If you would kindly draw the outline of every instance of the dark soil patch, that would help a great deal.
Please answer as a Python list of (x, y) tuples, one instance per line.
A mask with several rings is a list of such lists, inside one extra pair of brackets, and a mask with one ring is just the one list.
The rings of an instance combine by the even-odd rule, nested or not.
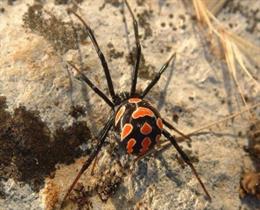
[(107, 45), (109, 49), (108, 58), (109, 56), (109, 61), (112, 61), (112, 59), (116, 59), (120, 58), (124, 56), (124, 52), (122, 51), (120, 52), (116, 50), (112, 43), (110, 43)]
[(144, 6), (146, 0), (137, 0), (137, 5), (140, 6)]
[[(147, 79), (151, 80), (155, 75), (155, 67), (153, 65), (147, 64), (146, 63), (145, 59), (143, 55), (144, 54), (141, 54), (139, 70), (139, 75), (138, 75), (140, 78)], [(133, 65), (134, 67), (136, 60), (136, 48), (133, 48), (129, 54), (127, 55), (126, 60), (129, 65)]]
[(28, 111), (25, 107), (21, 106), (15, 109), (13, 114), (5, 110), (7, 108), (4, 97), (0, 97), (0, 176), (2, 180), (12, 178), (17, 181), (21, 181), (29, 184), (33, 190), (38, 191), (44, 183), (44, 178), (54, 172), (56, 163), (64, 163), (68, 164), (73, 162), (75, 158), (82, 156), (82, 151), (78, 148), (82, 143), (86, 143), (91, 137), (91, 132), (84, 121), (76, 122), (71, 126), (66, 128), (59, 128), (52, 134), (46, 124), (40, 119), (39, 114), (35, 111)]
[(245, 198), (248, 197), (260, 199), (260, 122), (259, 120), (252, 124), (251, 124), (249, 128), (247, 133), (248, 141), (248, 146), (246, 147), (245, 148), (249, 155), (254, 165), (254, 167), (250, 170), (244, 170), (243, 174), (241, 175), (240, 186), (239, 195), (241, 196), (239, 197), (243, 199), (243, 202), (247, 202)]
[(144, 28), (144, 35), (143, 39), (147, 39), (148, 37), (152, 37), (153, 33), (152, 29), (149, 22), (152, 17), (153, 13), (153, 11), (151, 10), (144, 10), (142, 13), (138, 14), (137, 13), (138, 22), (140, 26), (140, 27)]
[(24, 14), (23, 19), (25, 28), (29, 28), (33, 32), (43, 37), (50, 42), (55, 49), (56, 50), (61, 53), (66, 53), (70, 49), (77, 49), (78, 42), (82, 42), (87, 38), (87, 33), (84, 29), (84, 27), (78, 24), (74, 23), (73, 25), (69, 22), (65, 22), (59, 19), (49, 12), (43, 10), (43, 5), (39, 4), (36, 4), (29, 7), (28, 11)]
[(248, 141), (248, 146), (245, 148), (248, 153), (249, 153), (250, 157), (252, 160), (254, 164), (255, 168), (255, 170), (259, 172), (260, 170), (260, 122), (259, 120), (254, 123), (255, 124), (250, 125), (250, 126), (247, 133)]
[(118, 0), (105, 0), (103, 4), (99, 9), (100, 11), (104, 9), (107, 3), (108, 4), (109, 4), (115, 7), (119, 7), (121, 4), (122, 3)]
[(82, 116), (85, 116), (86, 114), (86, 107), (77, 105), (73, 106), (72, 106), (69, 114), (74, 118), (77, 119)]

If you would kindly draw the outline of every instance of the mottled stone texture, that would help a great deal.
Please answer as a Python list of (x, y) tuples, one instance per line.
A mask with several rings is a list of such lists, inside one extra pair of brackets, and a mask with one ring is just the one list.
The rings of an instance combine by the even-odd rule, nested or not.
[[(0, 95), (6, 98), (6, 104), (0, 99), (0, 143), (1, 167), (12, 169), (10, 175), (2, 174), (0, 186), (0, 209), (55, 209), (84, 161), (97, 142), (93, 137), (105, 122), (110, 111), (107, 105), (68, 70), (66, 60), (84, 68), (84, 73), (108, 95), (107, 83), (98, 58), (81, 24), (73, 17), (74, 27), (78, 35), (76, 39), (66, 8), (73, 8), (93, 29), (100, 46), (107, 59), (116, 91), (129, 91), (135, 45), (131, 17), (119, 0), (71, 1), (39, 1), (25, 0), (23, 1), (0, 1)], [(253, 164), (243, 148), (247, 143), (247, 130), (251, 123), (244, 118), (238, 118), (192, 138), (192, 144), (180, 143), (191, 157), (197, 170), (212, 196), (212, 202), (207, 201), (200, 186), (188, 167), (182, 168), (176, 158), (176, 152), (172, 146), (162, 153), (157, 153), (140, 161), (131, 172), (125, 169), (133, 160), (125, 155), (118, 157), (121, 152), (117, 147), (115, 138), (112, 131), (107, 139), (112, 144), (107, 144), (99, 155), (94, 177), (90, 175), (90, 169), (84, 174), (71, 199), (67, 204), (66, 209), (88, 208), (99, 209), (180, 209), (184, 210), (205, 209), (216, 210), (259, 209), (260, 202), (252, 198), (239, 199), (239, 183), (243, 168), (252, 169)], [(136, 0), (129, 0), (139, 25), (142, 54), (137, 89), (142, 90), (174, 50), (177, 54), (175, 64), (171, 65), (147, 97), (168, 121), (178, 123), (174, 125), (186, 134), (206, 123), (214, 121), (228, 114), (238, 111), (237, 92), (230, 79), (225, 63), (212, 56), (206, 39), (201, 32), (193, 15), (191, 1), (185, 4), (180, 0)], [(237, 33), (255, 43), (259, 43), (259, 2), (249, 0), (234, 0), (226, 4), (219, 14), (220, 19), (225, 22)], [(245, 77), (243, 86), (250, 105), (259, 99), (259, 94), (250, 85), (249, 79)], [(30, 158), (33, 164), (41, 162), (38, 166), (20, 169), (17, 158)], [(42, 160), (50, 160), (52, 165), (46, 171)], [(72, 156), (68, 161), (58, 157), (63, 154)], [(117, 163), (117, 159), (121, 160), (124, 170)], [(80, 45), (81, 59), (77, 50), (78, 43)], [(83, 157), (70, 162), (79, 155)], [(35, 154), (34, 150), (44, 152)], [(60, 144), (64, 140), (64, 149)], [(42, 180), (35, 184), (33, 180)], [(129, 32), (127, 37), (126, 24)]]

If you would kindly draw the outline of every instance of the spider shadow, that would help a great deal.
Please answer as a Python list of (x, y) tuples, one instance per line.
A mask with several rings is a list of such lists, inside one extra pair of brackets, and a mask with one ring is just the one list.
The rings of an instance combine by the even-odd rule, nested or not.
[[(234, 108), (231, 101), (235, 91), (234, 91), (232, 79), (227, 67), (222, 61), (220, 64), (220, 67), (222, 75), (222, 79), (224, 87), (226, 94), (227, 102), (227, 106), (229, 113), (233, 113), (234, 109)], [(202, 44), (203, 51), (204, 57), (209, 65), (216, 75), (218, 70), (215, 66), (214, 63), (215, 57), (210, 50), (208, 46), (207, 39), (206, 35), (201, 33), (200, 32), (199, 28), (193, 25), (193, 29), (195, 32), (197, 38)]]
[[(154, 170), (154, 167), (149, 168), (149, 163), (147, 163), (147, 158), (145, 158), (145, 159), (138, 162), (135, 168), (133, 173), (127, 175), (126, 179), (124, 180), (125, 182), (123, 186), (122, 183), (120, 187), (118, 190), (115, 195), (110, 198), (111, 201), (115, 209), (133, 209), (135, 208), (137, 203), (139, 203), (146, 195), (148, 191), (149, 193), (149, 187), (153, 185), (153, 183), (155, 183), (159, 182), (158, 170)], [(122, 198), (118, 199), (119, 195)]]
[[(224, 89), (226, 93), (226, 105), (229, 113), (231, 114), (235, 112), (235, 107), (232, 102), (234, 100), (237, 102), (238, 107), (241, 101), (238, 97), (238, 91), (235, 90), (235, 83), (232, 78), (230, 71), (229, 71), (227, 66), (224, 62), (220, 62), (219, 67), (221, 71), (222, 75), (222, 80), (220, 81), (215, 80), (211, 80), (211, 83), (215, 84), (223, 82)], [(206, 29), (199, 28), (201, 27), (197, 24), (192, 24), (192, 28), (195, 33), (194, 34), (198, 41), (201, 45), (203, 50), (203, 54), (205, 59), (211, 68), (215, 75), (219, 75), (218, 74), (219, 69), (216, 66), (216, 62), (213, 62), (216, 60), (217, 56), (214, 55), (210, 47), (209, 46), (209, 36), (208, 38), (206, 34), (208, 32), (203, 33), (202, 31)], [(186, 10), (192, 15), (192, 11), (191, 11), (187, 1), (186, 0), (182, 1), (182, 2)], [(232, 131), (233, 133), (237, 133), (236, 129), (232, 126)], [(222, 50), (220, 46), (219, 48), (223, 53), (223, 48)], [(235, 94), (235, 99), (231, 96), (234, 96)], [(218, 39), (218, 43), (220, 44), (220, 42)], [(236, 144), (239, 146), (239, 143)], [(197, 20), (193, 20), (194, 22)]]
[(181, 184), (182, 186), (184, 182), (181, 180), (177, 178), (180, 175), (172, 170), (172, 167), (170, 167), (168, 162), (165, 159), (161, 153), (157, 154), (157, 159), (159, 159), (162, 166), (163, 167), (168, 170), (166, 172), (165, 174), (169, 179), (176, 183), (177, 187), (181, 186)]
[[(203, 33), (200, 31), (205, 30), (198, 27), (196, 22), (196, 24), (192, 24), (192, 28), (197, 39), (201, 44), (203, 51), (204, 57), (209, 65), (216, 75), (219, 70), (215, 66), (214, 60), (215, 61), (216, 59), (216, 55), (215, 57), (209, 47), (209, 42), (208, 44), (209, 37), (206, 36), (206, 33)], [(231, 103), (232, 97), (236, 91), (234, 91), (234, 83), (232, 79), (229, 71), (226, 65), (222, 61), (220, 65), (220, 66), (222, 73), (222, 78), (224, 85), (224, 86), (226, 93), (226, 98), (228, 99), (227, 103), (227, 107), (230, 113), (234, 112), (234, 107), (231, 105), (234, 103)], [(189, 4), (191, 3), (184, 0), (182, 2), (186, 10), (191, 14), (194, 14), (191, 10)], [(197, 20), (193, 20), (194, 22)]]
[(161, 112), (161, 110), (165, 103), (166, 93), (167, 95), (167, 90), (169, 86), (170, 82), (172, 78), (174, 69), (173, 70), (174, 64), (176, 62), (172, 62), (170, 67), (168, 67), (170, 71), (169, 76), (166, 78), (168, 78), (164, 86), (164, 87), (160, 92), (158, 103), (157, 107), (159, 112), (160, 110)]
[(241, 205), (242, 203), (244, 207), (245, 206), (249, 209), (259, 209), (260, 207), (260, 200), (259, 200), (256, 198), (252, 196), (248, 195), (244, 198), (242, 199), (241, 200)]
[[(87, 114), (89, 116), (93, 118), (94, 118), (92, 114), (93, 112), (94, 114), (91, 104), (89, 103), (90, 99), (88, 92), (88, 89), (84, 82), (80, 80), (80, 85), (82, 96), (83, 99), (85, 103), (84, 108), (85, 108), (84, 110)], [(75, 79), (71, 73), (71, 71), (68, 67), (68, 66), (62, 57), (61, 55), (61, 60), (65, 70), (68, 76), (69, 80), (70, 91), (69, 96), (71, 103), (71, 107), (72, 109), (76, 107), (77, 103), (74, 102), (73, 96), (74, 88), (73, 81), (76, 80), (78, 81), (78, 79)], [(94, 130), (96, 134), (97, 132), (97, 128), (91, 122), (88, 126), (90, 127), (92, 131)], [(79, 60), (81, 64), (81, 69), (82, 67), (82, 55), (79, 50)]]
[[(192, 24), (192, 26), (195, 36), (201, 44), (203, 51), (204, 57), (213, 71), (214, 71), (215, 75), (217, 75), (217, 70), (215, 66), (217, 64), (214, 62), (216, 59), (216, 55), (215, 57), (209, 47), (209, 37), (206, 36), (206, 34), (201, 32), (203, 29), (199, 27), (197, 23), (196, 24), (194, 19), (194, 24)], [(227, 106), (229, 113), (233, 113), (234, 109), (234, 107), (232, 101), (232, 97), (235, 93), (237, 104), (238, 104), (239, 100), (238, 98), (237, 91), (234, 90), (234, 85), (235, 85), (228, 69), (228, 68), (225, 63), (221, 62), (220, 64), (220, 68), (222, 72), (222, 77), (226, 94), (226, 98), (228, 99), (227, 104)], [(190, 9), (188, 2), (186, 0), (182, 0), (182, 2), (187, 11), (191, 14), (193, 14), (191, 10)]]
[[(80, 84), (80, 88), (81, 96), (84, 102), (84, 106), (83, 104), (84, 110), (84, 116), (85, 114), (90, 118), (95, 119), (95, 116), (92, 114), (96, 112), (95, 111), (92, 107), (94, 105), (90, 103), (89, 89), (91, 92), (90, 88), (88, 88), (84, 82), (84, 81), (79, 80), (72, 77), (71, 79), (71, 75), (70, 70), (67, 70), (67, 73), (69, 77), (71, 90), (70, 96), (71, 104), (71, 108), (74, 109), (77, 105), (78, 104), (74, 102), (73, 95), (73, 91), (74, 87), (73, 83), (75, 80), (79, 82)], [(98, 131), (98, 129), (95, 123), (88, 123), (88, 125), (91, 131), (96, 134)]]
[[(165, 176), (174, 182), (179, 187), (183, 185), (184, 181), (179, 179), (179, 174), (173, 171), (170, 166), (161, 153), (157, 153), (155, 158), (149, 157), (143, 159), (143, 160), (139, 161), (136, 167), (135, 171), (132, 175), (128, 175), (131, 181), (127, 185), (121, 186), (116, 194), (110, 198), (116, 210), (117, 209), (133, 209), (137, 203), (141, 202), (146, 197), (149, 192), (150, 187), (151, 187), (156, 183), (160, 182), (162, 175), (160, 175), (159, 170), (166, 170)], [(161, 160), (160, 161), (160, 165), (157, 165), (154, 158)], [(132, 196), (129, 200), (129, 193)], [(121, 198), (119, 202), (118, 196), (122, 197)], [(122, 204), (122, 198), (123, 198), (124, 202)]]
[[(88, 87), (84, 81), (78, 78), (76, 80), (80, 81), (80, 86), (81, 90), (82, 98), (85, 103), (84, 106), (84, 110), (86, 114), (89, 118), (95, 119), (97, 117), (92, 113), (96, 113), (92, 106), (95, 107), (90, 103), (90, 99), (89, 90), (92, 91), (91, 88)], [(76, 41), (76, 49), (78, 53), (78, 55), (77, 59), (80, 67), (80, 72), (81, 70), (84, 75), (83, 71), (85, 68), (82, 51), (80, 41), (80, 35), (74, 26), (74, 24), (70, 16), (70, 22), (74, 32), (74, 34)], [(69, 70), (67, 69), (68, 76), (70, 77), (70, 84), (72, 91), (71, 95), (70, 93), (72, 108), (74, 108), (76, 104), (75, 102), (74, 104), (73, 97), (73, 79), (71, 78), (71, 74)], [(93, 133), (97, 134), (99, 130), (98, 129), (95, 123), (89, 123), (90, 130), (94, 132)], [(86, 39), (90, 36), (87, 36)]]

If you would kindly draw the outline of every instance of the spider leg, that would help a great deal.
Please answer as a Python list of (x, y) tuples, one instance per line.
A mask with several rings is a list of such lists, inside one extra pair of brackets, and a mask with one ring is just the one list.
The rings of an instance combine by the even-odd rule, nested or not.
[(178, 152), (179, 153), (181, 157), (184, 161), (191, 169), (193, 173), (196, 177), (198, 181), (202, 187), (209, 200), (211, 200), (211, 198), (206, 188), (200, 178), (192, 163), (187, 155), (180, 147), (177, 143), (176, 140), (169, 132), (164, 129), (163, 128), (162, 134), (168, 139), (169, 139), (172, 144)]
[(146, 88), (143, 92), (141, 96), (141, 98), (144, 98), (146, 95), (150, 90), (159, 80), (161, 76), (167, 68), (169, 65), (172, 59), (176, 60), (175, 59), (176, 57), (176, 53), (173, 53), (171, 56), (161, 68), (157, 74), (156, 74), (154, 78)]
[(113, 102), (111, 102), (111, 100), (98, 88), (93, 84), (94, 83), (90, 81), (87, 76), (84, 75), (73, 63), (69, 62), (67, 63), (80, 74), (81, 78), (94, 92), (98, 95), (113, 109), (114, 109), (114, 105), (115, 106)]
[(130, 96), (134, 96), (135, 94), (137, 81), (139, 65), (141, 57), (141, 45), (139, 39), (138, 28), (138, 24), (135, 18), (134, 13), (133, 13), (129, 4), (127, 0), (124, 0), (125, 3), (131, 15), (133, 23), (134, 32), (135, 36), (136, 50), (136, 61), (135, 65), (134, 72), (132, 79), (131, 89)]
[(92, 30), (87, 24), (78, 14), (71, 10), (68, 10), (68, 13), (71, 13), (77, 17), (81, 22), (84, 25), (89, 37), (90, 37), (92, 44), (93, 44), (96, 51), (98, 55), (106, 77), (109, 90), (111, 96), (113, 100), (113, 102), (116, 102), (117, 98), (116, 94), (115, 94), (113, 85), (111, 77), (107, 63), (103, 53), (102, 52), (97, 42), (93, 32)]
[(112, 126), (114, 119), (114, 112), (109, 118), (109, 119), (103, 128), (99, 133), (97, 139), (99, 140), (98, 144), (94, 150), (92, 152), (81, 168), (73, 182), (70, 186), (61, 203), (61, 209), (64, 205), (64, 203), (66, 199), (70, 193), (71, 192), (81, 176), (84, 172), (84, 171), (88, 169), (92, 162), (98, 154), (100, 151), (104, 143), (106, 138), (109, 131)]
[(182, 137), (191, 141), (191, 140), (190, 136), (188, 136), (186, 135), (176, 128), (171, 124), (167, 121), (163, 119), (162, 120), (164, 125), (170, 129), (174, 130), (175, 132), (182, 136)]

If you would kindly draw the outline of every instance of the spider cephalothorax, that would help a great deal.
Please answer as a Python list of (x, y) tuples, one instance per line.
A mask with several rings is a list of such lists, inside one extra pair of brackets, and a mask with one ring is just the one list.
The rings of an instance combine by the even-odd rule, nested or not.
[(169, 58), (145, 89), (139, 94), (136, 93), (136, 88), (138, 72), (141, 55), (141, 47), (138, 32), (138, 25), (133, 13), (127, 1), (125, 0), (125, 3), (133, 20), (134, 31), (136, 44), (136, 61), (133, 74), (130, 92), (126, 93), (116, 94), (114, 89), (107, 62), (99, 46), (91, 29), (81, 17), (75, 12), (71, 11), (81, 22), (84, 25), (87, 32), (98, 55), (106, 77), (109, 92), (112, 100), (104, 93), (86, 76), (73, 64), (70, 61), (69, 63), (80, 75), (82, 80), (99, 96), (104, 100), (111, 109), (111, 114), (104, 126), (98, 134), (97, 138), (99, 142), (86, 161), (71, 185), (70, 186), (62, 202), (62, 205), (85, 170), (89, 167), (100, 151), (105, 142), (108, 133), (114, 124), (114, 129), (120, 138), (119, 143), (126, 151), (129, 154), (137, 155), (139, 157), (144, 155), (156, 145), (162, 135), (169, 140), (178, 152), (186, 164), (189, 166), (199, 182), (208, 198), (210, 199), (210, 196), (204, 185), (198, 175), (192, 163), (189, 158), (179, 146), (176, 141), (175, 137), (170, 134), (164, 127), (175, 130), (177, 132), (187, 138), (187, 137), (175, 128), (168, 122), (162, 118), (156, 108), (155, 108), (147, 101), (144, 98), (158, 81), (163, 73), (167, 68), (169, 64), (175, 57), (175, 53)]

